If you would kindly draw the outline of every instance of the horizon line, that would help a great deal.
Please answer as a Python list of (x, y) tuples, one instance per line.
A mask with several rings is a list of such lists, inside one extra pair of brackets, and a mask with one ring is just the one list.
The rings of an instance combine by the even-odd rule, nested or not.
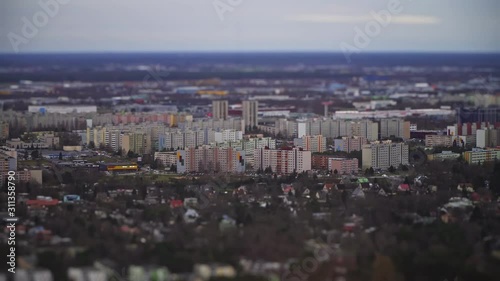
[[(0, 55), (4, 56), (6, 55), (10, 56), (25, 55), (56, 55), (91, 54), (239, 54), (260, 53), (264, 54), (268, 53), (299, 54), (338, 54), (343, 55), (343, 51), (319, 50), (275, 50), (269, 49), (271, 50), (180, 50), (158, 51), (147, 51), (149, 50), (141, 51), (132, 50), (96, 51), (45, 51), (23, 52), (13, 53), (15, 52), (0, 52)], [(479, 50), (471, 51), (463, 51), (451, 50), (447, 51), (419, 50), (381, 50), (379, 51), (370, 51), (362, 52), (355, 55), (378, 54), (447, 54), (470, 55), (500, 55), (500, 50), (496, 51), (483, 51)]]

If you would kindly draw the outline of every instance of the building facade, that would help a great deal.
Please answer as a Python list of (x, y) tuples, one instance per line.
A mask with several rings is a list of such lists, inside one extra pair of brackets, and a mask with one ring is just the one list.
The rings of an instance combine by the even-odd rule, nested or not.
[(4, 121), (0, 121), (0, 140), (4, 140), (9, 139), (9, 123)]
[(312, 155), (312, 165), (311, 163), (312, 169), (319, 170), (327, 170), (329, 166), (328, 160), (333, 157), (330, 155)]
[(258, 101), (254, 100), (248, 100), (242, 102), (242, 114), (245, 125), (248, 129), (248, 127), (253, 128), (258, 126)]
[(453, 137), (448, 135), (426, 135), (425, 138), (425, 146), (428, 147), (434, 147), (438, 146), (449, 147), (453, 146)]
[(244, 151), (242, 151), (232, 148), (224, 148), (205, 146), (197, 148), (188, 148), (184, 150), (178, 150), (176, 155), (177, 157), (177, 173), (203, 172), (210, 173), (214, 172), (233, 173), (244, 173), (246, 164)]
[(7, 154), (0, 151), (0, 186), (1, 188), (5, 184), (5, 180), (8, 175), (9, 170), (10, 171), (17, 171), (17, 159)]
[(271, 134), (276, 135), (280, 134), (286, 137), (292, 137), (299, 138), (305, 135), (321, 135), (328, 138), (336, 138), (345, 136), (349, 137), (356, 136), (360, 136), (365, 138), (370, 141), (374, 141), (379, 139), (379, 123), (369, 120), (361, 120), (353, 121), (345, 120), (323, 119), (293, 120), (279, 119), (274, 122), (274, 126), (266, 125), (259, 126), (259, 129)]
[(339, 175), (347, 174), (357, 174), (358, 172), (358, 159), (354, 158), (351, 159), (347, 158), (329, 158), (328, 161), (328, 170), (335, 172), (336, 170)]
[(294, 141), (294, 146), (304, 148), (302, 149), (310, 151), (313, 153), (319, 153), (323, 152), (327, 150), (326, 137), (319, 135), (312, 136), (306, 135), (299, 138), (295, 138)]
[(393, 143), (389, 141), (385, 141), (383, 142), (373, 143), (363, 146), (362, 155), (362, 169), (364, 170), (369, 168), (385, 170), (392, 166), (397, 169), (401, 165), (409, 165), (409, 145), (402, 143)]
[(465, 161), (469, 164), (481, 164), (487, 162), (492, 162), (497, 160), (500, 159), (500, 150), (498, 149), (478, 149), (476, 148), (471, 151), (467, 151), (463, 153)]
[(361, 151), (363, 146), (364, 145), (369, 143), (365, 137), (358, 136), (354, 136), (352, 137), (343, 137), (340, 139), (335, 139), (334, 142), (334, 150), (337, 151), (343, 151), (349, 153), (353, 151)]
[(172, 166), (177, 164), (177, 152), (173, 151), (169, 151), (171, 152), (155, 152), (154, 156), (154, 160), (157, 161), (161, 162), (164, 166), (164, 167), (168, 168)]
[(227, 100), (216, 100), (212, 101), (212, 116), (214, 119), (221, 120), (226, 120), (228, 117), (228, 108), (229, 108)]
[(256, 149), (254, 153), (254, 168), (257, 170), (264, 170), (270, 167), (273, 172), (281, 174), (290, 174), (294, 172), (300, 173), (311, 170), (311, 151), (307, 151), (301, 148), (272, 149), (264, 148)]
[(476, 147), (481, 148), (492, 148), (496, 147), (500, 145), (500, 129), (484, 128), (486, 129), (478, 129), (476, 133)]
[(402, 119), (394, 118), (390, 118), (392, 119), (381, 119), (380, 122), (380, 138), (385, 138), (396, 137), (405, 139), (409, 139), (410, 137), (410, 123), (409, 121), (405, 121)]

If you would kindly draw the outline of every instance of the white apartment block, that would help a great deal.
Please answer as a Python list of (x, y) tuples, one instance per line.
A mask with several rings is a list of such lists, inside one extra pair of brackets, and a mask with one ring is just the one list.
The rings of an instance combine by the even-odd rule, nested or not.
[(299, 138), (305, 135), (321, 135), (328, 138), (335, 138), (345, 136), (360, 136), (364, 137), (370, 141), (378, 140), (379, 130), (379, 124), (370, 120), (364, 120), (352, 121), (344, 120), (322, 119), (315, 119), (292, 121), (284, 119), (275, 120), (274, 126), (259, 126), (259, 128), (274, 135), (281, 134), (288, 137), (292, 136), (296, 138)]
[(231, 129), (235, 130), (244, 131), (245, 127), (245, 121), (241, 118), (227, 118), (226, 120), (204, 119), (198, 119), (191, 121), (180, 122), (178, 125), (178, 129), (190, 129), (194, 130), (203, 129), (210, 129), (216, 131), (227, 129)]
[(211, 135), (212, 133), (213, 135), (214, 142), (218, 143), (223, 142), (235, 142), (243, 139), (243, 133), (242, 131), (232, 130), (223, 130), (219, 132), (211, 131), (207, 132)]
[(363, 145), (368, 144), (368, 140), (364, 137), (356, 136), (352, 136), (354, 137), (343, 137), (340, 139), (335, 139), (334, 142), (334, 150), (337, 151), (342, 151), (350, 153), (350, 152), (355, 151), (361, 151), (363, 146)]
[(267, 147), (270, 149), (276, 149), (276, 140), (268, 137), (263, 137), (265, 138), (251, 138), (243, 141), (243, 148), (245, 151), (247, 162), (250, 165), (254, 166), (255, 158), (254, 153), (256, 149), (266, 148)]
[(232, 148), (245, 151), (246, 162), (252, 167), (254, 163), (254, 153), (255, 149), (264, 148), (276, 149), (276, 140), (268, 137), (264, 137), (262, 138), (252, 138), (241, 140), (234, 142), (210, 143), (211, 147)]
[(392, 166), (397, 169), (401, 164), (405, 165), (409, 165), (409, 145), (402, 143), (393, 143), (389, 141), (373, 143), (363, 146), (362, 155), (362, 169), (364, 170), (371, 167), (375, 169), (380, 169), (385, 170)]
[(190, 147), (195, 147), (200, 146), (206, 144), (206, 130), (199, 129), (194, 131), (190, 130), (183, 130), (167, 131), (164, 133), (160, 133), (158, 139), (158, 150), (164, 150), (162, 149), (171, 150), (175, 150), (182, 149)]
[(476, 132), (476, 147), (481, 148), (492, 148), (496, 147), (500, 145), (500, 129), (484, 128), (486, 129), (478, 129)]

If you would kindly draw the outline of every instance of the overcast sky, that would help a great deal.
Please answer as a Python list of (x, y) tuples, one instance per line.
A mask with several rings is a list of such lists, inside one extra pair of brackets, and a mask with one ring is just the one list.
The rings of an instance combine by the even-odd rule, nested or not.
[[(355, 28), (364, 29), (366, 24), (373, 20), (372, 11), (387, 10), (388, 3), (396, 0), (2, 0), (0, 11), (0, 52), (14, 52), (13, 41), (20, 52), (172, 51), (262, 51), (266, 50), (307, 51), (341, 51), (341, 42), (354, 46)], [(500, 52), (500, 0), (400, 0), (402, 11), (391, 15), (391, 24), (381, 28), (379, 34), (369, 38), (369, 43), (362, 47), (362, 51), (417, 51)], [(45, 13), (39, 2), (58, 1), (69, 3), (59, 5), (58, 11), (47, 22), (45, 26), (40, 26), (32, 39), (23, 35), (23, 16), (33, 23), (34, 14)], [(237, 3), (229, 10), (216, 12), (216, 3), (223, 10), (221, 3)]]

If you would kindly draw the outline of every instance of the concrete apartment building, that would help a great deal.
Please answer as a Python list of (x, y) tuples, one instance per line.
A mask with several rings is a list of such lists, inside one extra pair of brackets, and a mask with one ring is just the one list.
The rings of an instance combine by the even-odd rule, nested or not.
[(281, 174), (290, 174), (294, 172), (300, 173), (302, 172), (311, 170), (311, 151), (307, 151), (300, 148), (274, 149), (260, 148), (262, 149), (256, 149), (254, 153), (254, 169), (259, 170), (259, 169), (264, 170), (269, 167), (271, 168), (273, 172)]
[(269, 137), (263, 137), (261, 138), (250, 138), (242, 141), (243, 146), (242, 148), (245, 152), (246, 157), (248, 165), (254, 166), (255, 162), (255, 156), (254, 154), (256, 149), (266, 148), (267, 147), (270, 149), (276, 149), (276, 140)]
[[(231, 119), (212, 122), (205, 120), (198, 122), (193, 122), (183, 123), (180, 128), (172, 128), (165, 124), (157, 123), (146, 123), (140, 124), (96, 126), (93, 128), (91, 123), (85, 131), (84, 143), (89, 144), (93, 142), (96, 147), (102, 146), (111, 147), (114, 151), (127, 150), (131, 148), (140, 151), (160, 151), (164, 149), (171, 150), (183, 149), (187, 147), (194, 147), (220, 141), (236, 141), (243, 138), (243, 131), (232, 129), (232, 127), (243, 128), (241, 119)], [(142, 146), (140, 141), (134, 135), (134, 134), (143, 134), (145, 141)], [(209, 125), (214, 125), (216, 129), (212, 129)], [(224, 127), (230, 127), (226, 130)]]
[(312, 155), (312, 158), (311, 163), (312, 169), (319, 170), (327, 170), (329, 166), (328, 160), (333, 157), (330, 155)]
[(252, 128), (258, 126), (258, 101), (254, 100), (247, 100), (242, 102), (242, 116), (244, 121), (247, 128), (250, 127)]
[(144, 154), (148, 154), (152, 152), (151, 136), (152, 135), (140, 132), (134, 133), (128, 133), (123, 135), (122, 140), (122, 150), (124, 153), (128, 153), (128, 151), (132, 151), (133, 153), (141, 155)]
[(10, 171), (17, 171), (17, 158), (13, 157), (8, 154), (3, 152), (3, 151), (4, 150), (0, 151), (0, 186), (1, 188), (5, 184), (5, 180), (8, 175), (9, 170)]
[(0, 121), (0, 139), (3, 140), (9, 139), (9, 123), (5, 121)]
[(215, 131), (211, 129), (183, 129), (171, 130), (169, 129), (159, 134), (157, 142), (157, 150), (161, 151), (162, 149), (173, 150), (182, 149), (190, 147), (195, 147), (212, 143), (237, 142), (243, 138), (243, 132), (231, 129), (227, 129), (219, 131)]
[(453, 146), (453, 136), (445, 135), (426, 135), (425, 138), (425, 146), (428, 147), (434, 147), (438, 146), (449, 147)]
[(88, 145), (92, 142), (94, 143), (95, 147), (99, 147), (101, 144), (106, 145), (106, 141), (107, 127), (97, 126), (95, 127), (87, 127), (87, 135), (86, 139), (87, 141), (87, 145)]
[(233, 148), (219, 148), (217, 147), (213, 148), (209, 146), (204, 146), (197, 148), (189, 148), (177, 151), (177, 173), (204, 172), (242, 173), (245, 172), (245, 168), (246, 164), (244, 151), (240, 151)]
[(352, 137), (343, 137), (340, 139), (335, 139), (334, 142), (334, 150), (337, 151), (343, 151), (349, 153), (353, 151), (361, 151), (363, 146), (363, 145), (368, 144), (368, 140), (364, 137), (358, 136), (354, 136)]
[(229, 118), (225, 120), (219, 120), (211, 118), (209, 119), (198, 119), (191, 121), (182, 122), (178, 124), (178, 129), (193, 129), (191, 130), (200, 129), (211, 129), (217, 131), (227, 129), (231, 129), (235, 130), (244, 131), (245, 129), (245, 123), (244, 119), (240, 118)]
[(43, 170), (33, 170), (23, 169), (25, 170), (17, 171), (16, 173), (16, 177), (18, 181), (23, 182), (32, 182), (37, 183), (41, 185), (43, 184), (42, 171)]
[(343, 120), (321, 119), (295, 120), (279, 119), (274, 122), (274, 126), (264, 125), (259, 126), (259, 129), (271, 134), (276, 135), (280, 134), (286, 137), (293, 137), (298, 138), (304, 135), (321, 135), (328, 138), (334, 138), (346, 136), (350, 137), (355, 136), (360, 136), (365, 138), (370, 141), (378, 140), (379, 136), (379, 124), (370, 120), (363, 120), (353, 121)]
[(228, 148), (232, 148), (245, 151), (246, 163), (251, 166), (254, 166), (254, 153), (256, 149), (265, 148), (276, 149), (276, 140), (268, 137), (263, 137), (259, 138), (250, 138), (233, 142), (226, 142), (214, 143), (216, 142), (210, 143), (210, 147)]
[(213, 101), (212, 102), (212, 116), (214, 119), (221, 120), (226, 120), (228, 117), (228, 107), (229, 109), (228, 101), (226, 100), (215, 100)]
[(463, 136), (476, 135), (477, 131), (477, 130), (482, 129), (491, 128), (493, 129), (500, 128), (500, 123), (494, 123), (496, 124), (485, 122), (471, 122), (473, 123), (468, 123), (456, 124), (451, 126), (447, 126), (447, 133), (448, 135), (457, 136)]
[(476, 132), (476, 147), (481, 148), (492, 148), (496, 147), (500, 145), (500, 129), (486, 128), (484, 129), (478, 129)]
[(405, 139), (409, 139), (410, 137), (410, 123), (409, 121), (405, 121), (402, 119), (394, 118), (390, 118), (392, 119), (381, 119), (380, 122), (380, 138), (384, 138), (397, 137)]
[(500, 159), (500, 149), (483, 149), (475, 148), (471, 151), (467, 151), (463, 153), (465, 161), (469, 164), (479, 164), (487, 162), (492, 162), (496, 160)]
[(350, 159), (351, 158), (329, 158), (328, 161), (328, 170), (332, 171), (336, 170), (339, 175), (348, 174), (357, 174), (358, 172), (358, 159), (354, 158)]
[(213, 134), (213, 139), (216, 143), (223, 142), (235, 142), (243, 139), (243, 133), (242, 131), (232, 130), (223, 130), (219, 132), (213, 131), (209, 131), (210, 136), (211, 135)]
[(170, 151), (168, 152), (155, 152), (154, 157), (155, 161), (159, 161), (160, 162), (167, 168), (168, 168), (172, 165), (176, 165), (177, 163), (177, 152), (175, 151)]
[(386, 141), (380, 142), (373, 143), (363, 146), (362, 155), (362, 169), (364, 170), (371, 167), (374, 169), (380, 169), (385, 170), (392, 166), (397, 169), (400, 164), (407, 165), (409, 164), (409, 145), (402, 143), (393, 143), (390, 141)]
[(345, 134), (343, 130), (344, 125), (340, 127), (341, 131), (339, 136), (361, 136), (371, 141), (377, 140), (379, 139), (378, 132), (379, 128), (379, 124), (370, 120), (360, 120), (362, 121), (350, 122), (345, 122)]
[(307, 136), (303, 136), (300, 138), (295, 138), (294, 141), (294, 146), (304, 148), (302, 149), (310, 151), (313, 153), (319, 153), (323, 152), (327, 150), (326, 137), (319, 135), (311, 136), (305, 135)]

